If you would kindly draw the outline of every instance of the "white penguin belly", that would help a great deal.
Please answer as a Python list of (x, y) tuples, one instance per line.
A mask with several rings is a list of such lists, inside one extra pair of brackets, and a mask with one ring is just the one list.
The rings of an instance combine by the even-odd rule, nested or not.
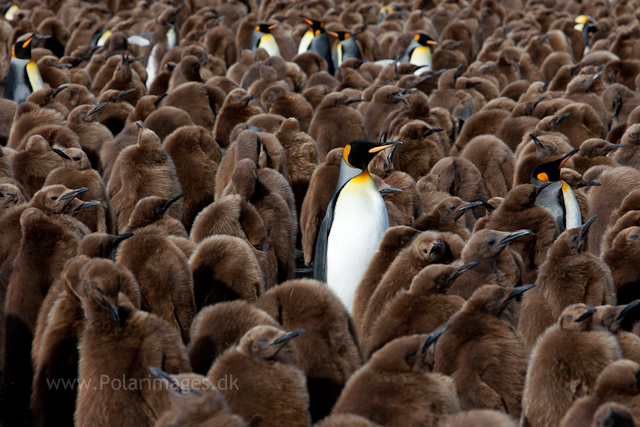
[(388, 217), (384, 201), (369, 176), (364, 179), (359, 176), (349, 181), (342, 190), (335, 205), (333, 220), (328, 238), (327, 249), (326, 279), (328, 285), (336, 294), (351, 313), (355, 291), (371, 259), (377, 250), (381, 239), (384, 233), (389, 227)]
[(565, 207), (565, 229), (567, 230), (577, 228), (582, 226), (581, 214), (579, 206), (574, 193), (570, 186), (563, 182), (563, 195)]

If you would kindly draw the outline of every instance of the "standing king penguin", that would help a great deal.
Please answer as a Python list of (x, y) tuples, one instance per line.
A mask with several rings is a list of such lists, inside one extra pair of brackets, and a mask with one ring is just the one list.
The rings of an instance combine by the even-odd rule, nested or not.
[(298, 50), (298, 55), (308, 51), (314, 52), (320, 55), (327, 63), (327, 72), (333, 76), (335, 71), (331, 53), (331, 47), (328, 36), (325, 30), (323, 22), (303, 17), (302, 18), (310, 27), (303, 36), (300, 42)]
[(371, 259), (377, 250), (383, 235), (389, 226), (388, 216), (385, 203), (367, 169), (369, 163), (381, 150), (398, 145), (400, 142), (379, 143), (364, 141), (352, 141), (344, 149), (338, 182), (320, 229), (316, 247), (314, 265), (314, 279), (327, 283), (345, 305), (348, 310), (352, 310), (355, 291)]
[(542, 164), (535, 169), (532, 174), (531, 183), (539, 186), (545, 183), (552, 183), (540, 191), (536, 199), (536, 205), (545, 207), (551, 211), (556, 221), (559, 233), (569, 229), (580, 227), (582, 224), (580, 209), (573, 191), (571, 187), (564, 181), (560, 179), (560, 171), (563, 165), (572, 155), (576, 154), (580, 150), (576, 149), (554, 161)]
[(328, 31), (328, 34), (338, 38), (338, 42), (334, 48), (332, 57), (334, 68), (338, 69), (343, 61), (349, 58), (361, 59), (361, 52), (352, 33), (345, 31), (338, 31), (334, 32)]
[(12, 49), (12, 56), (10, 61), (8, 77), (6, 78), (4, 98), (12, 100), (19, 104), (27, 100), (30, 94), (45, 87), (37, 65), (31, 56), (32, 44), (38, 40), (35, 33), (25, 40), (19, 41), (15, 43)]
[(251, 51), (255, 51), (258, 48), (264, 48), (270, 56), (280, 56), (280, 50), (277, 42), (274, 36), (270, 32), (279, 25), (277, 24), (272, 24), (258, 23), (256, 26), (252, 35), (251, 43), (250, 47)]
[(430, 71), (432, 70), (432, 55), (431, 46), (440, 44), (438, 42), (426, 34), (422, 33), (416, 33), (413, 39), (407, 48), (400, 62), (409, 62), (420, 67), (419, 72)]

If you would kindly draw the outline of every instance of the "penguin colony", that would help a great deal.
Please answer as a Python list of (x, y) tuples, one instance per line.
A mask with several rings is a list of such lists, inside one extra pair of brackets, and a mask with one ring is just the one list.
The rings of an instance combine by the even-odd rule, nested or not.
[(389, 2), (290, 1), (278, 0), (91, 1), (24, 0), (0, 5), (0, 265), (0, 424), (10, 426), (270, 426), (333, 427), (430, 426), (627, 427), (640, 425), (640, 18), (638, 1), (481, 0)]

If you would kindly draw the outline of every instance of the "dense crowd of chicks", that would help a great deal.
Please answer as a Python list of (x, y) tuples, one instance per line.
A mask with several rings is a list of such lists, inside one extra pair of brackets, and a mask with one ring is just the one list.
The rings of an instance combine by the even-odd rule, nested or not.
[[(341, 427), (408, 426), (634, 426), (640, 422), (640, 287), (640, 17), (637, 0), (509, 0), (366, 2), (256, 0), (100, 1), (25, 0), (3, 6), (0, 22), (0, 79), (6, 79), (12, 58), (23, 60), (27, 76), (37, 65), (43, 88), (26, 92), (26, 102), (0, 99), (0, 353), (2, 385), (0, 416), (5, 425), (33, 423), (38, 426), (296, 426)], [(344, 146), (355, 140), (403, 142), (378, 154), (368, 168), (385, 201), (390, 225), (356, 290), (353, 307), (346, 307), (324, 283), (301, 278), (312, 264), (320, 226), (338, 181)], [(575, 196), (577, 219), (560, 202), (560, 215), (537, 201), (554, 182)], [(15, 100), (22, 93), (15, 76), (5, 81), (4, 93)], [(416, 64), (408, 47), (420, 44), (429, 63)]]

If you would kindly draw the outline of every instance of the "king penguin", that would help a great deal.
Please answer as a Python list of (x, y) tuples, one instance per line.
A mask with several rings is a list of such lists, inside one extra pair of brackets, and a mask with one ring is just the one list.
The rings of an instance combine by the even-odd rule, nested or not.
[(585, 44), (584, 55), (586, 55), (589, 49), (589, 43), (594, 33), (599, 30), (596, 20), (590, 16), (586, 15), (581, 15), (576, 17), (574, 21), (575, 23), (574, 28), (582, 33), (584, 38)]
[(412, 41), (407, 48), (400, 62), (409, 62), (420, 67), (417, 71), (420, 73), (432, 70), (432, 55), (431, 46), (438, 45), (439, 43), (428, 35), (423, 33), (416, 33)]
[(4, 98), (12, 100), (19, 104), (27, 100), (30, 94), (45, 87), (36, 63), (31, 56), (31, 49), (34, 42), (38, 39), (34, 33), (29, 38), (15, 43), (12, 49), (12, 57), (10, 61), (8, 75), (5, 82), (5, 89)]
[(578, 149), (574, 149), (557, 160), (540, 165), (532, 173), (531, 183), (535, 185), (541, 185), (545, 183), (552, 183), (540, 191), (536, 198), (536, 205), (545, 207), (551, 211), (556, 221), (559, 233), (561, 233), (566, 230), (576, 228), (582, 225), (580, 209), (573, 191), (571, 187), (564, 181), (560, 179), (560, 170), (565, 162), (572, 156), (578, 152)]
[(277, 42), (274, 36), (270, 32), (279, 25), (277, 24), (272, 24), (258, 23), (255, 28), (252, 37), (250, 48), (253, 52), (258, 48), (264, 48), (270, 56), (280, 56), (280, 50)]
[(361, 52), (352, 34), (347, 31), (340, 31), (334, 32), (328, 31), (329, 34), (339, 39), (333, 51), (332, 57), (334, 68), (338, 69), (343, 61), (349, 58), (354, 58), (361, 59)]
[(385, 143), (362, 141), (353, 141), (345, 146), (337, 186), (330, 202), (319, 232), (316, 248), (314, 264), (314, 279), (327, 283), (350, 312), (352, 308), (356, 289), (371, 259), (377, 250), (382, 237), (389, 226), (388, 216), (385, 203), (367, 169), (369, 163), (381, 150), (401, 144), (397, 141)]
[(308, 51), (314, 52), (320, 55), (327, 63), (327, 72), (332, 75), (333, 75), (335, 71), (331, 53), (331, 48), (328, 36), (324, 28), (324, 24), (323, 22), (307, 18), (302, 16), (302, 18), (310, 27), (301, 39), (298, 50), (298, 55)]

